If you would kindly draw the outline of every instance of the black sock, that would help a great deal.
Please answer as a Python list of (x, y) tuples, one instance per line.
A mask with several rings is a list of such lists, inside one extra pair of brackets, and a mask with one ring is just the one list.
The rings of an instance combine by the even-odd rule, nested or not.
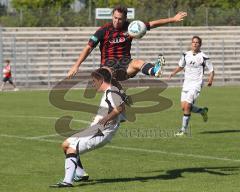
[(146, 75), (153, 75), (152, 74), (152, 69), (150, 74), (149, 74), (149, 70), (154, 67), (154, 65), (150, 63), (146, 63), (146, 65), (145, 63), (141, 69), (141, 72)]

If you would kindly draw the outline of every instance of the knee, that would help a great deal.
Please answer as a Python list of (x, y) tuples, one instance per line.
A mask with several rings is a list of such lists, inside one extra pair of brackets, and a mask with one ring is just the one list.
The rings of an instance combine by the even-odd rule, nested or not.
[(67, 150), (69, 147), (69, 143), (66, 139), (62, 144), (61, 146), (64, 151), (68, 151)]
[(132, 64), (133, 68), (139, 69), (143, 68), (141, 67), (146, 63), (142, 60), (136, 59), (132, 61)]
[(66, 154), (76, 154), (76, 150), (70, 147), (68, 147), (66, 151)]
[(181, 103), (181, 108), (183, 112), (185, 108), (185, 104), (183, 103)]
[(184, 103), (181, 107), (184, 113), (190, 113), (191, 111), (191, 104), (187, 103)]

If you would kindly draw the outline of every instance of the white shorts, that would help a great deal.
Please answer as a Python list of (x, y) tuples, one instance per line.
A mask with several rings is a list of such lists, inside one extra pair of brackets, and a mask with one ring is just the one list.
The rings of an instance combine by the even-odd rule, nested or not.
[(195, 104), (194, 103), (199, 95), (200, 93), (200, 91), (196, 89), (192, 89), (187, 91), (182, 90), (181, 95), (181, 102), (185, 102), (184, 101), (191, 104)]
[(112, 138), (115, 134), (119, 126), (119, 125), (114, 126), (116, 127), (112, 127), (112, 129), (106, 129), (102, 131), (102, 132), (104, 136), (95, 136), (91, 135), (89, 136), (80, 136), (78, 135), (82, 133), (80, 132), (75, 134), (68, 138), (67, 140), (70, 144), (69, 147), (70, 147), (77, 150), (79, 154), (83, 154), (84, 153), (100, 147), (102, 147), (106, 144), (111, 141)]

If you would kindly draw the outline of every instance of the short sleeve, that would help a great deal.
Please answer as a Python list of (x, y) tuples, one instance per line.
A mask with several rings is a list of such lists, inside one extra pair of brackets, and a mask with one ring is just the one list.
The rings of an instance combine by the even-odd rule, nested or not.
[(213, 67), (212, 63), (209, 57), (209, 56), (202, 52), (202, 54), (204, 61), (204, 65), (206, 69), (207, 67), (208, 72), (210, 72), (210, 73), (214, 70)]
[(214, 71), (214, 69), (211, 61), (208, 57), (205, 61), (206, 63), (206, 67), (210, 73)]
[(112, 107), (115, 108), (119, 106), (125, 102), (123, 101), (121, 96), (119, 94), (112, 92), (110, 92), (109, 95), (109, 100), (111, 104)]
[(88, 42), (88, 44), (90, 47), (95, 48), (98, 44), (99, 42), (103, 40), (105, 31), (103, 27), (102, 27), (98, 29), (90, 38)]
[(180, 57), (179, 64), (178, 62), (179, 67), (185, 67), (186, 63), (185, 56), (187, 54), (182, 54), (181, 59)]

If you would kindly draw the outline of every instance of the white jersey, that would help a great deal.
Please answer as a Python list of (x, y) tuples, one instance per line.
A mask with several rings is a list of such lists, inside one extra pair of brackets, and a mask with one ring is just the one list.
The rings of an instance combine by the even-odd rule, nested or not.
[[(92, 123), (91, 122), (91, 126), (96, 125), (99, 121), (101, 119), (106, 116), (110, 112), (112, 108), (115, 108), (119, 106), (124, 103), (124, 102), (119, 94), (113, 92), (119, 92), (119, 90), (117, 87), (111, 86), (105, 91), (101, 99), (100, 105), (96, 115)], [(119, 123), (119, 121), (118, 116), (117, 118), (111, 121), (108, 125), (113, 125), (113, 126)]]
[(86, 152), (103, 146), (109, 142), (112, 138), (118, 129), (120, 124), (120, 120), (119, 116), (112, 120), (105, 126), (98, 124), (99, 120), (106, 116), (110, 113), (112, 109), (117, 107), (124, 103), (121, 96), (120, 95), (119, 89), (113, 86), (110, 86), (104, 93), (101, 99), (100, 105), (94, 120), (88, 128), (73, 135), (66, 140), (71, 144), (69, 146), (74, 149), (78, 149), (79, 154), (82, 154)]
[(205, 66), (207, 68), (209, 72), (212, 72), (213, 71), (213, 67), (211, 62), (209, 58), (205, 53), (201, 52), (201, 51), (195, 54), (194, 55), (192, 51), (186, 51), (182, 56), (179, 62), (179, 67), (184, 67), (185, 72), (184, 73), (184, 77), (183, 90), (186, 91), (190, 90), (191, 89), (195, 89), (199, 91), (200, 91), (203, 83), (203, 78)]

